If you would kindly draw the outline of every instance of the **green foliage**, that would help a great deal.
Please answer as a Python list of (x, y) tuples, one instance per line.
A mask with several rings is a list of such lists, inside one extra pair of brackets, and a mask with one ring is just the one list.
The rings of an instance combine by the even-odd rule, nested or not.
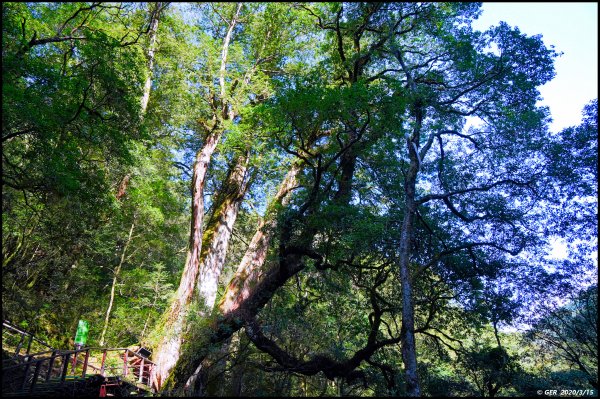
[[(528, 338), (542, 349), (552, 354), (552, 357), (556, 364), (563, 364), (571, 369), (572, 373), (579, 374), (578, 381), (584, 380), (592, 387), (597, 389), (598, 383), (598, 301), (597, 284), (581, 290), (572, 296), (571, 301), (556, 309), (547, 308), (528, 333)], [(550, 375), (553, 380), (566, 373), (565, 368), (555, 369), (558, 374)]]
[[(213, 132), (221, 134), (204, 187), (206, 215), (215, 207), (232, 160), (248, 152), (248, 191), (235, 224), (218, 290), (222, 296), (263, 216), (277, 217), (261, 278), (282, 272), (264, 306), (246, 317), (259, 323), (263, 333), (298, 365), (290, 365), (254, 345), (241, 329), (227, 343), (209, 344), (220, 315), (201, 318), (195, 300), (188, 311), (183, 360), (209, 359), (207, 392), (222, 395), (309, 396), (382, 396), (407, 394), (401, 335), (405, 306), (399, 277), (400, 259), (409, 258), (419, 373), (424, 396), (521, 396), (543, 389), (597, 386), (597, 287), (585, 289), (566, 306), (539, 313), (552, 296), (562, 297), (581, 281), (594, 277), (597, 267), (591, 259), (597, 237), (597, 99), (585, 107), (582, 123), (555, 134), (548, 132), (549, 110), (537, 106), (538, 87), (554, 77), (553, 61), (557, 54), (537, 36), (530, 37), (503, 23), (484, 32), (473, 31), (469, 23), (479, 14), (479, 3), (243, 3), (231, 34), (226, 62), (222, 64), (224, 42), (238, 3), (169, 4), (161, 11), (153, 69), (148, 68), (152, 3), (8, 3), (3, 6), (2, 194), (3, 314), (59, 348), (71, 347), (78, 319), (90, 321), (90, 345), (98, 344), (114, 279), (115, 295), (105, 340), (109, 346), (156, 345), (165, 334), (164, 323), (184, 262), (190, 223), (190, 175), (196, 154)], [(268, 206), (290, 166), (299, 167), (298, 183), (289, 196), (289, 205)], [(543, 258), (553, 236), (571, 240), (571, 258), (559, 263)], [(146, 79), (151, 78), (151, 98), (145, 113), (139, 105)], [(504, 328), (518, 321), (532, 324), (527, 337)], [(332, 369), (310, 369), (314, 364), (336, 364)], [(286, 276), (291, 260), (298, 259), (297, 267)], [(404, 237), (410, 237), (406, 254), (401, 249)], [(339, 370), (371, 349), (347, 370)]]
[[(103, 308), (110, 289), (113, 271), (119, 263), (120, 251), (132, 222), (138, 223), (142, 237), (135, 240), (135, 253), (128, 254), (126, 266), (165, 261), (171, 274), (181, 255), (175, 255), (183, 244), (178, 219), (184, 210), (180, 184), (172, 179), (175, 175), (167, 150), (159, 150), (156, 136), (150, 137), (142, 122), (139, 104), (146, 72), (146, 59), (141, 39), (147, 14), (139, 6), (69, 3), (59, 4), (11, 3), (3, 7), (3, 92), (3, 221), (3, 315), (12, 319), (29, 321), (29, 328), (58, 347), (67, 348), (78, 319), (83, 318), (91, 322), (90, 342), (95, 344), (102, 326)], [(131, 316), (119, 309), (132, 305), (118, 296), (116, 307), (123, 322)], [(143, 327), (142, 321), (128, 329), (138, 329), (124, 343), (138, 340)], [(124, 181), (125, 198), (120, 198), (118, 191)], [(159, 309), (167, 299), (162, 296), (155, 305)], [(119, 279), (117, 292), (123, 292), (123, 282)], [(168, 281), (177, 278), (169, 273)], [(152, 298), (149, 291), (142, 294)]]

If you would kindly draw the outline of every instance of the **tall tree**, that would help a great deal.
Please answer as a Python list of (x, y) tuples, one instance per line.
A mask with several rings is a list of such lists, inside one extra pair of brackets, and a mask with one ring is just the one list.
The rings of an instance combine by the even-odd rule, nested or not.
[[(502, 24), (484, 33), (472, 32), (467, 22), (477, 14), (477, 5), (402, 4), (394, 7), (332, 5), (317, 12), (309, 9), (322, 29), (331, 32), (341, 80), (348, 83), (359, 82), (363, 71), (370, 71), (367, 82), (395, 82), (389, 87), (390, 99), (400, 106), (402, 125), (398, 127), (396, 142), (404, 142), (400, 158), (394, 161), (399, 167), (403, 188), (390, 193), (401, 222), (398, 228), (398, 273), (402, 288), (402, 324), (401, 335), (408, 395), (419, 395), (412, 284), (415, 263), (442, 274), (454, 271), (453, 256), (464, 254), (473, 258), (476, 264), (490, 262), (490, 257), (504, 258), (500, 270), (474, 271), (473, 282), (504, 278), (497, 271), (520, 267), (509, 259), (540, 238), (528, 232), (527, 225), (535, 223), (534, 214), (527, 214), (525, 205), (544, 199), (544, 181), (534, 153), (539, 151), (547, 111), (534, 107), (539, 94), (535, 88), (553, 77), (552, 63), (553, 51), (545, 48), (539, 38), (522, 36), (517, 30)], [(292, 219), (282, 226), (278, 268), (264, 274), (263, 280), (254, 286), (254, 294), (229, 317), (245, 315), (247, 332), (254, 343), (287, 367), (302, 368), (258, 331), (253, 316), (288, 279), (304, 268), (302, 257), (307, 255), (323, 268), (323, 256), (310, 249), (315, 230), (305, 224), (293, 233), (294, 245), (290, 244)], [(340, 161), (340, 176), (336, 199), (347, 196), (356, 161), (352, 144), (363, 132), (355, 119), (346, 132), (350, 145), (346, 149), (340, 136), (341, 151), (333, 158)], [(317, 211), (325, 168), (316, 167), (312, 191), (300, 209), (304, 218)], [(429, 228), (431, 244), (425, 253), (415, 250), (417, 221), (420, 228)], [(454, 239), (443, 238), (421, 215), (436, 212), (437, 221), (453, 231)], [(486, 127), (463, 132), (466, 116), (478, 117)], [(242, 325), (226, 316), (222, 325), (235, 329)], [(524, 164), (516, 160), (527, 153), (530, 161)], [(422, 193), (424, 183), (430, 186), (431, 194)], [(383, 18), (392, 7), (396, 15)], [(363, 51), (361, 38), (370, 44)], [(519, 205), (510, 199), (517, 197), (523, 202)], [(462, 149), (467, 155), (461, 156), (457, 149)], [(522, 138), (514, 140), (517, 130)], [(218, 328), (216, 336), (226, 333)], [(492, 230), (503, 233), (490, 236)]]
[[(536, 36), (530, 37), (503, 23), (480, 33), (470, 27), (480, 11), (478, 3), (228, 3), (172, 4), (93, 3), (12, 3), (3, 7), (3, 305), (3, 313), (35, 318), (36, 329), (63, 336), (80, 317), (92, 320), (92, 339), (121, 345), (140, 342), (154, 349), (153, 387), (164, 394), (211, 395), (217, 393), (304, 395), (423, 395), (443, 393), (502, 395), (532, 384), (512, 346), (514, 336), (501, 331), (505, 323), (534, 320), (543, 302), (593, 278), (597, 204), (597, 100), (585, 107), (582, 125), (554, 133), (547, 131), (548, 110), (537, 106), (539, 86), (552, 78), (554, 53)], [(597, 382), (587, 336), (580, 327), (553, 329), (542, 323), (536, 331), (561, 347), (582, 375)], [(558, 238), (570, 241), (570, 260), (547, 260), (549, 243)], [(578, 326), (588, 319), (556, 311), (554, 315)], [(73, 304), (60, 314), (51, 310), (68, 301)]]
[[(150, 16), (149, 21), (149, 43), (147, 51), (147, 76), (144, 85), (143, 95), (141, 99), (141, 113), (142, 117), (146, 112), (148, 104), (152, 82), (152, 78), (154, 61), (154, 56), (156, 49), (157, 33), (160, 16), (160, 14), (165, 6), (163, 3), (156, 3), (153, 9), (149, 12)], [(114, 270), (114, 274), (111, 289), (111, 293), (104, 323), (99, 343), (100, 347), (105, 345), (105, 335), (107, 330), (114, 301), (116, 284), (125, 259), (126, 251), (131, 241), (135, 225), (135, 217), (129, 231), (128, 237), (121, 254), (120, 262)], [(128, 174), (123, 177), (119, 186), (116, 198), (121, 199), (124, 195), (132, 175)]]
[[(219, 64), (213, 64), (211, 51), (202, 54), (209, 73), (200, 79), (201, 95), (208, 106), (197, 127), (203, 138), (203, 143), (195, 157), (192, 180), (192, 225), (188, 256), (177, 294), (161, 328), (165, 333), (165, 339), (155, 353), (160, 365), (153, 371), (153, 383), (156, 388), (160, 387), (179, 357), (181, 343), (186, 329), (184, 319), (190, 303), (195, 299), (200, 309), (200, 316), (206, 317), (211, 313), (216, 297), (220, 274), (224, 264), (228, 243), (241, 201), (248, 187), (247, 165), (252, 147), (251, 142), (236, 146), (235, 133), (243, 108), (265, 100), (270, 94), (269, 74), (277, 73), (281, 60), (285, 59), (287, 42), (292, 24), (272, 23), (278, 19), (291, 21), (290, 13), (278, 5), (254, 5), (238, 3), (234, 4), (211, 4), (201, 6), (208, 12), (199, 22), (204, 32), (205, 47), (219, 49)], [(234, 154), (225, 179), (214, 198), (211, 215), (204, 229), (204, 192), (210, 161), (226, 131)], [(252, 137), (246, 133), (245, 138)], [(266, 38), (271, 40), (259, 41)]]

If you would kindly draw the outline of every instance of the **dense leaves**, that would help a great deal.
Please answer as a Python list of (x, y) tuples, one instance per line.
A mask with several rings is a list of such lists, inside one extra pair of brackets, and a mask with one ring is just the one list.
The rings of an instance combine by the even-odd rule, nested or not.
[[(548, 131), (549, 111), (537, 105), (540, 86), (553, 79), (556, 53), (537, 36), (529, 36), (504, 23), (479, 33), (469, 25), (479, 13), (479, 3), (8, 3), (3, 5), (3, 97), (2, 160), (3, 316), (30, 329), (58, 347), (69, 347), (78, 319), (91, 320), (90, 345), (126, 346), (140, 343), (158, 351), (166, 338), (179, 334), (182, 346), (172, 353), (163, 394), (315, 396), (336, 395), (381, 396), (394, 395), (479, 396), (526, 395), (556, 387), (597, 388), (597, 287), (591, 283), (597, 278), (597, 99), (585, 106), (581, 124), (556, 132)], [(547, 256), (556, 239), (568, 243), (568, 256), (560, 261)], [(201, 266), (186, 280), (194, 247)], [(186, 317), (183, 329), (173, 328), (174, 309)], [(216, 294), (215, 306), (203, 307), (206, 289)], [(235, 307), (219, 307), (219, 298), (234, 297)], [(187, 284), (191, 297), (177, 298)], [(213, 256), (212, 270), (202, 269)]]

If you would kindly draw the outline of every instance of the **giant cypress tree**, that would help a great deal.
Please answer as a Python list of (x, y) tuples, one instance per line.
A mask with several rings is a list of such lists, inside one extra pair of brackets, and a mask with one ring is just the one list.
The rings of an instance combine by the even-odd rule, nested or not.
[[(191, 125), (201, 143), (195, 154), (192, 171), (191, 227), (187, 258), (178, 289), (170, 308), (164, 315), (164, 322), (157, 328), (164, 336), (155, 353), (159, 366), (154, 369), (152, 378), (154, 387), (160, 388), (180, 355), (180, 348), (189, 327), (184, 320), (192, 303), (197, 309), (197, 317), (206, 318), (210, 316), (216, 300), (220, 277), (232, 232), (242, 200), (251, 182), (261, 166), (261, 155), (257, 151), (253, 134), (240, 128), (240, 120), (244, 111), (262, 102), (272, 94), (274, 78), (282, 72), (287, 59), (299, 42), (291, 39), (298, 24), (289, 8), (276, 4), (237, 4), (206, 4), (194, 6), (197, 13), (198, 44), (195, 62), (201, 66), (192, 79), (192, 90), (203, 103)], [(215, 184), (215, 194), (212, 198), (210, 212), (205, 221), (204, 193), (207, 183), (214, 174), (208, 172), (214, 156), (219, 150), (228, 160), (223, 180)]]
[[(478, 4), (447, 4), (341, 4), (302, 7), (331, 40), (322, 48), (328, 56), (317, 78), (301, 84), (313, 88), (304, 90), (293, 84), (287, 95), (302, 96), (286, 110), (284, 101), (276, 103), (271, 131), (281, 149), (305, 161), (306, 174), (294, 205), (280, 226), (277, 262), (255, 279), (237, 279), (244, 287), (228, 287), (244, 294), (216, 325), (210, 342), (220, 341), (242, 326), (257, 348), (270, 354), (285, 369), (309, 375), (323, 371), (328, 378), (355, 378), (353, 371), (381, 347), (401, 341), (407, 394), (419, 395), (415, 332), (430, 333), (435, 314), (430, 312), (423, 325), (415, 326), (413, 282), (428, 268), (458, 289), (465, 306), (479, 301), (478, 293), (484, 290), (487, 296), (507, 296), (495, 289), (495, 282), (508, 280), (518, 265), (510, 258), (540, 238), (529, 229), (537, 216), (525, 211), (544, 196), (542, 157), (535, 156), (545, 129), (546, 112), (534, 105), (539, 96), (536, 87), (553, 77), (552, 51), (545, 48), (539, 38), (530, 38), (503, 24), (484, 33), (472, 32), (468, 22), (477, 15)], [(262, 308), (290, 278), (305, 269), (308, 258), (319, 270), (332, 269), (344, 263), (352, 268), (368, 259), (359, 252), (334, 264), (331, 255), (322, 252), (323, 221), (353, 211), (357, 161), (366, 173), (371, 173), (390, 203), (379, 210), (395, 222), (391, 260), (401, 282), (401, 330), (385, 339), (379, 338), (379, 328), (386, 312), (377, 297), (377, 287), (385, 282), (388, 271), (375, 277), (370, 288), (373, 315), (366, 346), (341, 362), (321, 357), (304, 360), (286, 352), (262, 333), (256, 317)], [(376, 179), (382, 164), (372, 164), (366, 148), (386, 142), (391, 169), (386, 177), (403, 183), (395, 186)], [(194, 368), (186, 356), (177, 368), (174, 385), (183, 384)], [(342, 229), (349, 233), (367, 221), (348, 218)], [(484, 126), (465, 131), (465, 118), (476, 117)], [(493, 312), (494, 327), (507, 314)], [(329, 83), (341, 88), (333, 91), (316, 89)], [(415, 240), (417, 234), (427, 237), (427, 248)], [(204, 356), (197, 354), (191, 362), (196, 365)]]
[[(479, 9), (477, 4), (389, 4), (378, 6), (337, 4), (305, 7), (320, 29), (330, 33), (328, 47), (332, 63), (320, 76), (339, 81), (338, 86), (376, 82), (386, 95), (369, 90), (366, 98), (355, 94), (353, 100), (366, 105), (378, 98), (380, 104), (394, 104), (397, 115), (386, 113), (385, 108), (357, 111), (352, 102), (337, 103), (347, 114), (321, 119), (321, 125), (294, 121), (292, 112), (284, 112), (280, 131), (292, 137), (281, 141), (283, 150), (311, 160), (312, 177), (305, 181), (306, 196), (301, 196), (281, 228), (278, 251), (279, 262), (244, 289), (236, 289), (247, 297), (223, 318), (212, 340), (219, 340), (244, 324), (249, 337), (259, 349), (269, 353), (285, 369), (310, 374), (322, 370), (329, 377), (351, 377), (351, 372), (380, 347), (401, 340), (407, 394), (419, 395), (415, 333), (431, 333), (434, 312), (416, 327), (413, 284), (427, 268), (453, 284), (465, 306), (482, 301), (480, 297), (509, 299), (509, 292), (497, 289), (496, 282), (509, 285), (520, 265), (513, 257), (538, 242), (541, 237), (532, 228), (538, 216), (527, 210), (546, 195), (540, 143), (544, 138), (547, 112), (534, 106), (539, 96), (536, 87), (551, 79), (553, 51), (546, 49), (538, 37), (527, 37), (504, 24), (483, 33), (473, 32), (468, 25)], [(382, 148), (392, 166), (386, 177), (403, 183), (398, 186), (375, 180), (390, 203), (380, 209), (396, 222), (394, 265), (401, 283), (401, 331), (387, 340), (377, 340), (380, 321), (371, 323), (372, 333), (364, 349), (340, 364), (320, 358), (303, 360), (287, 353), (261, 333), (254, 317), (287, 280), (304, 269), (308, 258), (317, 268), (328, 269), (326, 254), (317, 250), (322, 237), (312, 218), (322, 218), (338, 205), (349, 212), (353, 205), (347, 201), (358, 193), (352, 182), (358, 160), (376, 178), (381, 164), (369, 165), (369, 158), (360, 141), (388, 144)], [(370, 131), (373, 120), (392, 116), (401, 124)], [(495, 327), (500, 320), (510, 317), (510, 312), (496, 309), (488, 314)], [(315, 148), (306, 140), (311, 128), (322, 136)], [(467, 131), (466, 117), (473, 117), (482, 124)], [(376, 299), (372, 304), (378, 321), (383, 314)], [(327, 104), (324, 93), (318, 94), (321, 108)], [(307, 96), (304, 107), (315, 117)], [(357, 218), (346, 228), (359, 228)]]

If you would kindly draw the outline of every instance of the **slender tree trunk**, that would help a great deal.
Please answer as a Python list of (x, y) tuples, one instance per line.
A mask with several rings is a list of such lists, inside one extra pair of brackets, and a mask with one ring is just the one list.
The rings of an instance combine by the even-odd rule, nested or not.
[(409, 155), (410, 163), (405, 182), (405, 198), (404, 215), (399, 246), (399, 263), (402, 298), (402, 323), (401, 327), (402, 345), (402, 355), (405, 371), (407, 396), (421, 396), (421, 391), (417, 371), (417, 363), (415, 337), (414, 308), (410, 270), (410, 247), (413, 235), (414, 218), (416, 213), (415, 190), (417, 177), (420, 166), (420, 157), (418, 151), (423, 117), (423, 112), (420, 106), (416, 104), (414, 112), (416, 120), (413, 135), (407, 140), (407, 148)]
[(115, 291), (119, 275), (123, 264), (125, 259), (125, 255), (128, 247), (131, 241), (134, 228), (134, 223), (132, 223), (127, 240), (123, 248), (118, 266), (114, 269), (113, 278), (109, 303), (106, 314), (104, 324), (99, 343), (101, 347), (105, 345), (105, 335), (107, 331), (110, 317), (114, 301), (115, 295)]
[(164, 6), (163, 3), (155, 3), (155, 8), (151, 15), (149, 34), (149, 45), (147, 53), (148, 64), (147, 62), (148, 70), (148, 76), (145, 82), (142, 100), (141, 103), (142, 115), (146, 112), (149, 100), (152, 82), (154, 59), (156, 48), (157, 34), (159, 22), (159, 15), (161, 10)]
[[(152, 304), (150, 306), (150, 310), (155, 309), (160, 295), (160, 283), (157, 281), (154, 286), (154, 293), (155, 293)], [(140, 342), (143, 343), (146, 332), (151, 316), (151, 312), (148, 312), (143, 328), (143, 329), (140, 335)]]
[[(144, 84), (143, 95), (141, 101), (141, 110), (140, 114), (142, 121), (146, 113), (151, 91), (153, 74), (154, 58), (156, 47), (158, 26), (159, 24), (160, 13), (165, 3), (155, 3), (155, 7), (150, 16), (149, 45), (147, 52), (147, 70), (148, 74)], [(131, 176), (130, 172), (124, 176), (119, 185), (117, 196), (118, 201), (126, 194), (126, 190), (130, 181)]]
[(413, 211), (410, 207), (413, 202), (407, 199), (405, 209), (405, 215), (402, 225), (402, 229), (400, 245), (400, 274), (402, 298), (402, 324), (401, 328), (402, 342), (402, 356), (405, 369), (405, 373), (407, 392), (408, 396), (420, 396), (420, 389), (417, 371), (416, 349), (414, 331), (414, 305), (412, 299), (412, 286), (409, 267), (410, 256), (410, 252), (409, 248), (412, 234), (413, 216)]
[[(154, 60), (154, 56), (157, 37), (157, 33), (161, 8), (163, 7), (163, 3), (156, 3), (154, 11), (152, 11), (150, 18), (149, 43), (147, 56), (148, 60), (147, 66), (148, 70), (148, 75), (145, 81), (143, 95), (141, 101), (141, 113), (142, 119), (146, 112), (151, 90)], [(100, 346), (104, 346), (105, 342), (105, 335), (107, 331), (109, 321), (114, 301), (116, 284), (124, 261), (124, 255), (131, 238), (134, 226), (134, 223), (132, 223), (127, 242), (123, 250), (120, 262), (114, 272), (110, 298), (103, 329), (100, 340)], [(125, 197), (127, 187), (131, 177), (129, 173), (121, 180), (116, 197), (120, 201), (124, 195)]]
[(240, 397), (242, 393), (243, 383), (245, 368), (242, 364), (242, 361), (244, 354), (242, 349), (244, 345), (244, 340), (248, 340), (245, 335), (237, 334), (231, 340), (231, 347), (233, 347), (234, 357), (229, 363), (230, 368), (233, 368), (232, 375), (231, 379), (232, 381), (229, 392), (230, 396), (235, 397)]
[(221, 93), (222, 118), (233, 120), (233, 111), (230, 106), (229, 102), (225, 100), (226, 98), (225, 76), (229, 46), (233, 31), (238, 19), (243, 3), (238, 3), (236, 11), (231, 21), (226, 35), (224, 41), (221, 57), (221, 65), (219, 75), (219, 81)]

